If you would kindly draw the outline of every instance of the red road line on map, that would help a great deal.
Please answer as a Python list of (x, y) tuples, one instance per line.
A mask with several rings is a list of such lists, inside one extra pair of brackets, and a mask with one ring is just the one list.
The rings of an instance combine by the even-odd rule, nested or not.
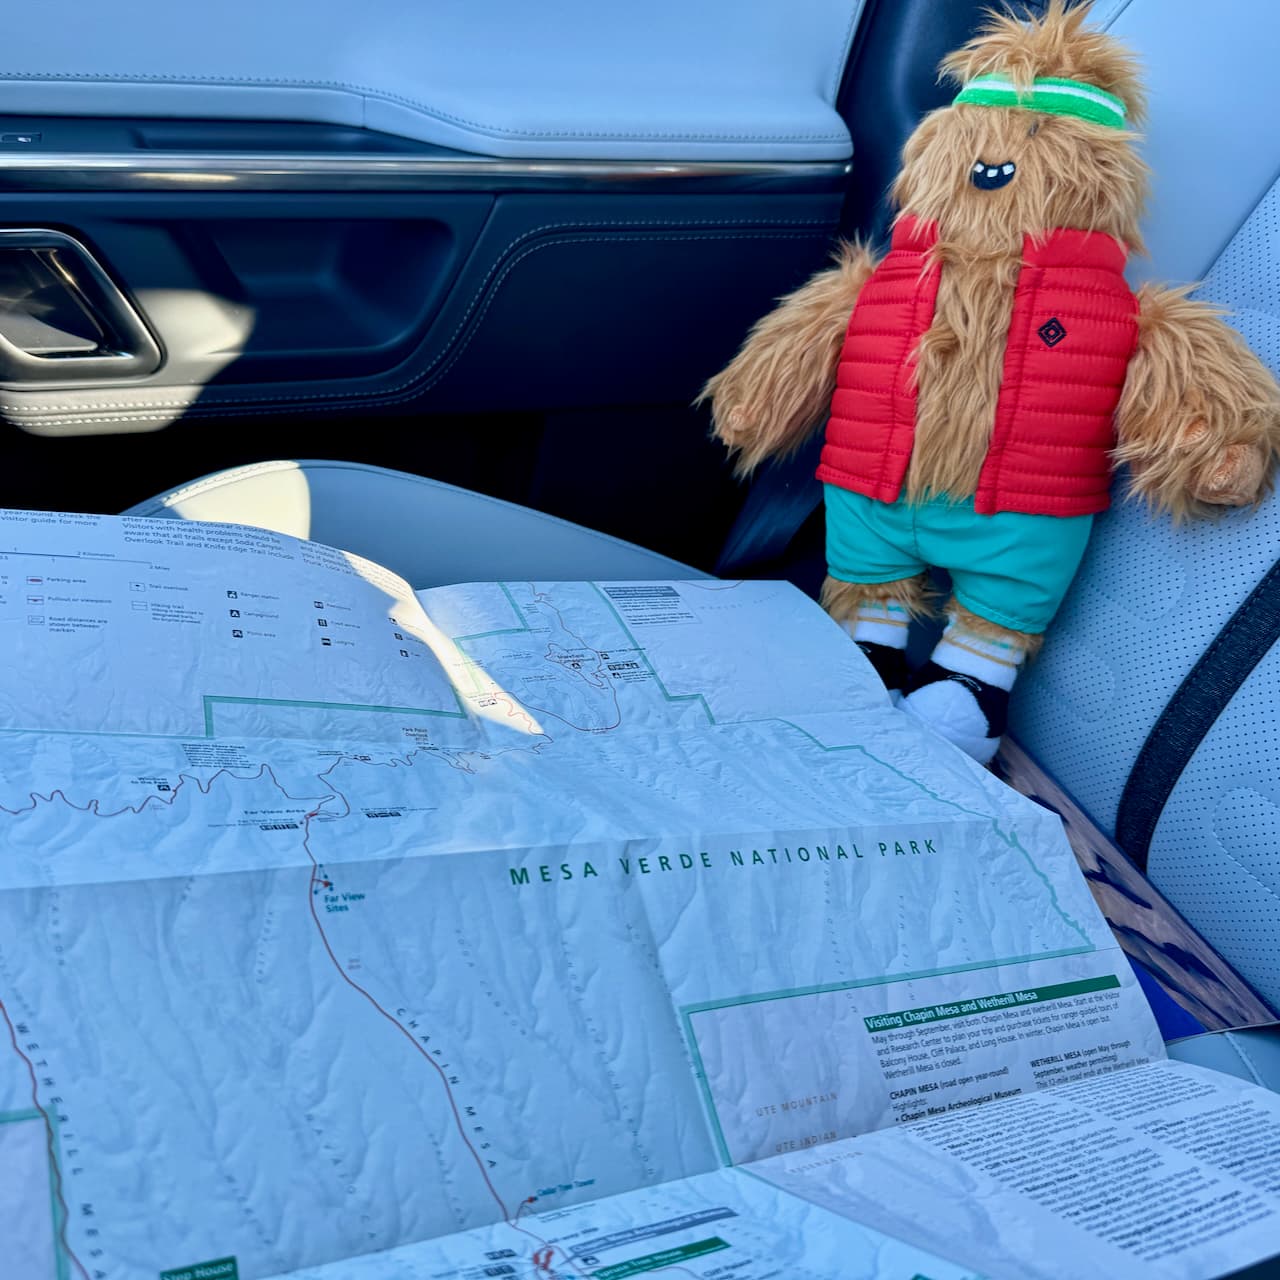
[(496, 701), (505, 702), (509, 708), (507, 712), (508, 718), (522, 718), (526, 723), (531, 734), (541, 733), (541, 729), (534, 720), (514, 698), (503, 691), (494, 695)]
[[(315, 905), (315, 886), (319, 873), (319, 864), (310, 848), (311, 822), (322, 815), (318, 807), (305, 814), (303, 847), (312, 865), (309, 881), (308, 906), (319, 937), (334, 968), (344, 982), (359, 994), (408, 1041), (415, 1051), (427, 1061), (440, 1077), (460, 1137), (472, 1157), (490, 1195), (501, 1212), (505, 1225), (534, 1241), (537, 1245), (564, 1253), (567, 1264), (580, 1275), (588, 1274), (560, 1247), (552, 1244), (519, 1224), (520, 1212), (537, 1197), (530, 1197), (521, 1203), (514, 1215), (510, 1214), (484, 1166), (483, 1160), (465, 1132), (465, 1126), (445, 1071), (407, 1029), (366, 989), (351, 978), (338, 961), (326, 934)], [(326, 778), (344, 759), (340, 756), (331, 766), (318, 776), (350, 813), (350, 802)]]
[[(554, 1245), (519, 1224), (520, 1215), (537, 1197), (528, 1197), (511, 1216), (492, 1181), (476, 1148), (468, 1137), (452, 1088), (442, 1067), (425, 1051), (412, 1034), (365, 989), (347, 974), (336, 957), (315, 907), (315, 887), (321, 881), (318, 863), (310, 847), (310, 822), (322, 815), (318, 807), (304, 815), (302, 846), (310, 862), (308, 905), (324, 949), (339, 976), (397, 1030), (439, 1075), (459, 1134), (472, 1157), (486, 1187), (501, 1212), (505, 1224), (543, 1248), (563, 1253), (567, 1265), (580, 1275), (588, 1274), (560, 1246)], [(293, 796), (283, 787), (268, 764), (264, 763), (255, 774), (236, 775), (229, 766), (218, 770), (206, 782), (184, 773), (170, 795), (149, 795), (139, 804), (104, 814), (99, 811), (96, 797), (83, 806), (73, 803), (60, 788), (45, 796), (29, 793), (32, 803), (18, 810), (0, 806), (0, 812), (15, 816), (35, 809), (40, 802), (52, 803), (55, 797), (74, 810), (102, 818), (141, 813), (152, 802), (171, 806), (185, 782), (193, 782), (202, 794), (208, 794), (214, 782), (225, 774), (238, 781), (256, 781), (266, 776), (286, 799), (314, 799)], [(66, 1235), (69, 1212), (62, 1193), (62, 1180), (54, 1149), (53, 1128), (47, 1112), (39, 1103), (34, 1066), (18, 1046), (15, 1029), (1, 999), (0, 1014), (7, 1025), (14, 1050), (25, 1064), (32, 1081), (32, 1100), (45, 1122), (50, 1162), (54, 1173), (57, 1199), (63, 1214), (60, 1232), (62, 1248), (86, 1280), (90, 1279), (87, 1271), (69, 1246)], [(317, 777), (350, 812), (350, 802), (326, 778), (348, 757), (340, 756)], [(502, 699), (514, 707), (509, 716), (520, 714), (531, 720), (508, 695)], [(697, 1279), (694, 1274), (681, 1266), (660, 1269), (679, 1272)], [(403, 759), (408, 766), (415, 752)]]
[(438, 1074), (456, 1124), (459, 1135), (474, 1161), (487, 1189), (500, 1210), (505, 1221), (511, 1220), (508, 1210), (492, 1181), (477, 1150), (466, 1133), (464, 1122), (445, 1071), (406, 1028), (367, 990), (350, 977), (337, 959), (316, 909), (314, 892), (319, 873), (319, 865), (310, 847), (311, 821), (321, 815), (318, 807), (305, 815), (303, 848), (312, 864), (308, 896), (308, 906), (323, 946), (335, 969), (344, 982), (360, 995), (389, 1023), (402, 1035), (415, 1050)]
[(14, 1051), (26, 1066), (31, 1081), (32, 1103), (43, 1119), (45, 1125), (48, 1155), (53, 1175), (55, 1196), (62, 1214), (58, 1232), (58, 1240), (63, 1251), (84, 1278), (89, 1280), (89, 1273), (71, 1248), (67, 1238), (67, 1226), (70, 1216), (62, 1188), (62, 1174), (57, 1159), (53, 1126), (48, 1113), (39, 1101), (37, 1078), (34, 1065), (18, 1043), (16, 1030), (2, 999), (0, 1001), (0, 1014), (7, 1028)]

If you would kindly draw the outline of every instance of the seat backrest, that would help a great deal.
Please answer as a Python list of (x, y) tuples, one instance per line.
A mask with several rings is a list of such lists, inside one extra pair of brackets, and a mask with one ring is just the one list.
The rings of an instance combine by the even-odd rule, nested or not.
[(459, 582), (501, 580), (655, 579), (705, 577), (705, 573), (659, 554), (544, 513), (413, 474), (340, 460), (279, 460), (245, 465), (209, 475), (130, 507), (123, 515), (248, 524), (353, 552), (395, 571), (417, 589)]
[[(1086, 560), (1038, 661), (1015, 696), (1012, 731), (1191, 921), (1274, 1006), (1280, 1006), (1280, 649), (1280, 502), (1273, 493), (1257, 510), (1231, 511), (1220, 519), (1178, 527), (1118, 498), (1115, 507), (1098, 521)], [(1192, 0), (1106, 0), (1094, 11), (1143, 58), (1151, 93), (1146, 153), (1155, 175), (1153, 205), (1145, 228), (1152, 258), (1135, 275), (1179, 282), (1204, 278), (1198, 295), (1229, 309), (1233, 323), (1275, 372), (1280, 373), (1280, 141), (1269, 125), (1280, 108), (1280, 12), (1265, 0), (1237, 0), (1225, 7)]]

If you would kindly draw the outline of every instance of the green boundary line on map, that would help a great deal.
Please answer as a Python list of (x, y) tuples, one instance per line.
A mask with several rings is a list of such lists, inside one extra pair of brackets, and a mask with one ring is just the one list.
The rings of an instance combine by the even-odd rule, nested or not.
[(664, 698), (670, 703), (695, 702), (700, 704), (710, 723), (714, 725), (718, 724), (703, 694), (672, 694), (667, 688), (648, 658), (647, 653), (618, 611), (613, 602), (597, 583), (592, 581), (591, 585), (610, 611), (617, 623), (629, 640)]
[(502, 628), (450, 638), (463, 658), (477, 694), (484, 693), (483, 684), (478, 673), (480, 669), (477, 662), (463, 647), (465, 643), (481, 639), (507, 635), (527, 634), (532, 631), (506, 583), (497, 583), (521, 625), (516, 627)]
[(947, 966), (931, 969), (828, 984), (822, 984), (697, 1003), (681, 1007), (682, 1012), (699, 1013), (724, 1008), (855, 989), (995, 968), (1010, 965), (1062, 958), (1091, 953), (1095, 948), (1088, 946)]
[[(1033, 872), (1044, 884), (1053, 907), (1066, 924), (1086, 941), (1089, 950), (1094, 949), (1085, 929), (1062, 909), (1052, 884), (1022, 846), (1015, 833), (1006, 835), (992, 815), (977, 813), (936, 794), (917, 779), (911, 777), (873, 754), (860, 744), (829, 746), (792, 721), (779, 717), (776, 722), (788, 725), (825, 753), (856, 751), (924, 792), (935, 800), (990, 824), (995, 833), (1002, 841), (1022, 854)], [(695, 701), (700, 703), (711, 724), (718, 724), (704, 696), (700, 694), (676, 695), (670, 693), (649, 661), (644, 649), (608, 597), (595, 582), (593, 587), (609, 609), (620, 627), (631, 641), (665, 698), (670, 702)]]
[(2, 726), (0, 730), (0, 734), (34, 734), (46, 736), (103, 737), (115, 739), (138, 739), (175, 741), (192, 739), (193, 734), (156, 733), (129, 731), (77, 729), (60, 729), (41, 726)]
[[(54, 1166), (50, 1163), (48, 1170), (53, 1252), (56, 1264), (56, 1280), (70, 1280), (69, 1262), (62, 1244), (63, 1225), (57, 1197), (57, 1181)], [(54, 1151), (59, 1150), (58, 1127), (56, 1115), (31, 1108), (22, 1111), (0, 1112), (0, 1124), (38, 1121), (52, 1129)]]
[(684, 1031), (686, 1043), (692, 1058), (695, 1070), (695, 1075), (711, 1125), (713, 1137), (723, 1166), (735, 1167), (728, 1149), (713, 1096), (711, 1091), (697, 1038), (693, 1031), (689, 1014), (686, 1010), (680, 1009), (680, 1016)]
[(502, 591), (521, 625), (516, 627), (501, 628), (477, 633), (473, 633), (450, 638), (457, 644), (472, 640), (495, 636), (527, 633), (531, 631), (519, 606), (512, 595), (506, 583), (502, 582), (497, 584)]
[(1088, 944), (1086, 950), (1095, 950), (1086, 930), (1062, 908), (1052, 883), (1023, 847), (1015, 832), (1006, 834), (994, 816), (971, 810), (955, 801), (940, 796), (918, 780), (903, 773), (892, 765), (875, 756), (860, 744), (830, 747), (823, 743), (802, 727), (789, 720), (779, 719), (778, 723), (785, 723), (808, 739), (823, 752), (858, 751), (876, 763), (888, 769), (938, 802), (988, 824), (1001, 841), (1021, 854), (1035, 876), (1043, 882), (1053, 908), (1065, 923)]
[(988, 969), (996, 969), (1004, 966), (1092, 953), (1096, 949), (1090, 946), (941, 967), (933, 969), (804, 987), (696, 1003), (678, 1008), (687, 1044), (694, 1062), (696, 1075), (713, 1128), (713, 1133), (723, 1164), (736, 1167), (730, 1155), (692, 1024), (692, 1015), (726, 1008), (850, 990)]

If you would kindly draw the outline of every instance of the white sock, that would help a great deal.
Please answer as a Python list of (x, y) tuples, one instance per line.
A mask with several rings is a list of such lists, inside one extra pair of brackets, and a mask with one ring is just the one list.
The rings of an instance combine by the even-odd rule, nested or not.
[(986, 637), (967, 629), (952, 615), (942, 637), (931, 656), (934, 663), (951, 671), (970, 676), (1006, 691), (1011, 690), (1027, 651), (1015, 643), (1007, 643)]
[(870, 642), (898, 649), (905, 649), (908, 637), (909, 613), (904, 606), (892, 600), (880, 602), (868, 602), (860, 606), (854, 619), (841, 624), (854, 641)]

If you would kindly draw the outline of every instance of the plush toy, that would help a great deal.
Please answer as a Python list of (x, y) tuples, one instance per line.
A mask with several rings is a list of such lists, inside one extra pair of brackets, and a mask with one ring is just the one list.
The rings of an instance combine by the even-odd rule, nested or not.
[[(1009, 692), (1024, 660), (1034, 654), (1081, 561), (1094, 515), (1107, 508), (1112, 467), (1127, 465), (1130, 491), (1177, 518), (1258, 501), (1265, 492), (1280, 442), (1280, 392), (1266, 370), (1214, 310), (1166, 287), (1129, 288), (1123, 275), (1128, 253), (1142, 250), (1138, 224), (1147, 191), (1147, 171), (1134, 146), (1144, 102), (1135, 61), (1114, 39), (1083, 24), (1088, 9), (1052, 0), (1041, 20), (994, 15), (979, 36), (943, 61), (940, 71), (961, 86), (953, 103), (926, 116), (907, 141), (891, 195), (898, 210), (888, 253), (879, 260), (862, 244), (842, 244), (833, 268), (813, 278), (756, 325), (736, 358), (706, 386), (716, 430), (744, 473), (797, 447), (829, 413), (818, 478), (825, 484), (828, 571), (822, 604), (856, 641), (902, 704), (980, 761), (990, 760), (1004, 731)], [(953, 585), (945, 631), (928, 664), (910, 676), (905, 657), (908, 621), (929, 612), (927, 569), (948, 569)]]

